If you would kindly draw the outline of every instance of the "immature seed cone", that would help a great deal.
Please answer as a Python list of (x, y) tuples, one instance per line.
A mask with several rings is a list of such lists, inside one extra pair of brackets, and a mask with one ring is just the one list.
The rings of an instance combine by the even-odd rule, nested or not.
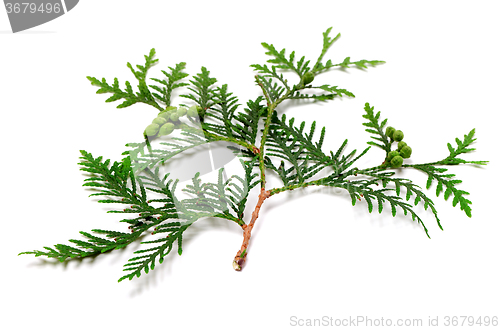
[(398, 151), (394, 150), (389, 152), (387, 157), (388, 161), (391, 161), (394, 157), (399, 156), (400, 156), (400, 153)]
[(170, 115), (170, 120), (175, 122), (176, 121), (179, 119), (179, 115), (175, 112)]
[(396, 131), (395, 128), (394, 128), (390, 126), (386, 128), (386, 136), (387, 136), (392, 139), (393, 137), (393, 133)]
[(407, 143), (403, 141), (400, 141), (398, 144), (398, 151), (402, 150), (401, 149), (407, 145)]
[(187, 112), (187, 109), (184, 107), (179, 107), (177, 111), (177, 115), (180, 117), (184, 116)]
[(171, 134), (174, 130), (175, 126), (174, 124), (169, 122), (169, 123), (164, 124), (159, 130), (158, 136), (163, 136)]
[(198, 114), (197, 106), (195, 105), (194, 105), (190, 107), (187, 112), (187, 115), (191, 117), (196, 117)]
[(311, 72), (306, 72), (302, 78), (303, 84), (306, 85), (310, 84), (314, 79), (314, 73)]
[(153, 123), (156, 124), (160, 125), (160, 126), (166, 123), (167, 121), (168, 120), (162, 117), (158, 117), (152, 120)]
[(147, 126), (144, 133), (148, 136), (153, 136), (157, 134), (160, 126), (157, 124), (154, 123)]
[(403, 140), (404, 136), (404, 134), (401, 130), (397, 130), (393, 133), (393, 137), (395, 141), (399, 141)]
[(158, 118), (159, 117), (163, 118), (167, 120), (170, 118), (170, 112), (165, 110), (161, 112), (158, 114)]
[(412, 151), (411, 147), (407, 146), (405, 146), (401, 149), (400, 154), (403, 158), (409, 158), (411, 156), (412, 152)]
[(397, 168), (401, 166), (403, 163), (403, 158), (400, 156), (395, 156), (391, 161), (391, 165), (393, 168)]

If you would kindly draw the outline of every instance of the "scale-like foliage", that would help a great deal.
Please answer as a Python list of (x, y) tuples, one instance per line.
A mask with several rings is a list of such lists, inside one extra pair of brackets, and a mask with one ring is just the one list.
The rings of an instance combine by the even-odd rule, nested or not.
[[(354, 97), (354, 94), (344, 89), (326, 84), (319, 86), (315, 86), (309, 85), (305, 86), (300, 83), (291, 86), (281, 73), (277, 72), (277, 69), (296, 73), (301, 81), (306, 73), (310, 72), (316, 75), (324, 72), (333, 67), (338, 66), (346, 68), (353, 64), (360, 68), (367, 68), (366, 63), (374, 66), (386, 62), (377, 60), (367, 61), (369, 60), (351, 61), (349, 56), (341, 63), (333, 65), (330, 59), (324, 64), (322, 64), (323, 57), (336, 40), (340, 37), (340, 32), (333, 40), (329, 35), (331, 27), (323, 34), (323, 47), (321, 53), (312, 69), (309, 66), (310, 61), (303, 56), (295, 63), (295, 53), (293, 50), (287, 58), (286, 49), (278, 51), (273, 44), (262, 43), (263, 47), (267, 50), (266, 55), (273, 57), (266, 62), (271, 63), (271, 68), (266, 65), (254, 64), (250, 66), (261, 75), (256, 77), (257, 84), (265, 91), (265, 95), (269, 102), (279, 102), (288, 91), (287, 99), (309, 99), (323, 101), (332, 100), (343, 95)], [(320, 94), (314, 93), (304, 93), (299, 91), (307, 87), (309, 89), (317, 89), (329, 92)]]
[[(397, 197), (404, 195), (406, 200), (409, 201), (413, 196), (413, 205), (416, 206), (422, 202), (425, 210), (430, 209), (435, 217), (439, 228), (443, 229), (441, 225), (440, 220), (437, 215), (437, 211), (432, 200), (426, 196), (418, 185), (414, 184), (411, 180), (403, 178), (394, 178), (395, 172), (389, 171), (384, 172), (374, 171), (372, 172), (366, 171), (362, 173), (376, 179), (369, 180), (349, 181), (355, 186), (360, 183), (368, 183), (368, 185), (374, 184), (378, 186), (381, 182), (384, 191), (391, 191), (395, 192)], [(373, 207), (370, 194), (365, 194), (364, 197), (368, 205), (369, 211), (371, 214)], [(396, 198), (391, 204), (393, 217), (396, 213), (394, 206), (399, 206), (398, 203), (402, 202), (402, 199)], [(412, 215), (413, 220), (417, 219), (423, 226), (428, 237), (429, 236), (428, 232), (420, 217)], [(400, 207), (404, 210), (407, 209), (409, 204), (405, 203)], [(387, 188), (389, 182), (393, 184), (395, 188)], [(383, 205), (379, 203), (379, 212), (382, 212)], [(363, 195), (356, 196), (353, 192), (350, 197), (363, 197)], [(353, 206), (355, 202), (355, 199), (353, 199)]]
[(412, 182), (411, 180), (402, 178), (390, 178), (384, 177), (382, 181), (383, 186), (386, 187), (388, 182), (393, 182), (395, 185), (395, 190), (397, 195), (400, 196), (401, 192), (401, 187), (405, 188), (406, 192), (406, 199), (408, 202), (413, 195), (414, 197), (414, 205), (417, 205), (422, 202), (425, 210), (430, 209), (434, 215), (438, 225), (440, 229), (443, 229), (441, 225), (440, 220), (437, 215), (437, 211), (434, 205), (434, 202), (423, 193), (420, 187)]
[[(181, 130), (180, 134), (166, 141), (162, 134), (153, 132), (167, 121), (164, 117), (153, 119), (152, 129), (138, 128), (146, 139), (137, 143), (129, 143), (121, 161), (104, 160), (82, 150), (81, 170), (89, 173), (83, 184), (97, 191), (90, 196), (100, 196), (100, 203), (121, 204), (125, 207), (107, 212), (122, 213), (127, 217), (120, 221), (129, 225), (128, 231), (93, 229), (91, 233), (82, 231), (83, 239), (69, 240), (74, 246), (62, 244), (22, 253), (59, 259), (94, 257), (102, 253), (128, 246), (131, 242), (139, 240), (148, 247), (137, 250), (124, 266), (125, 275), (118, 280), (135, 278), (154, 269), (177, 246), (178, 255), (183, 253), (183, 234), (196, 221), (205, 217), (215, 217), (230, 221), (242, 228), (244, 240), (233, 261), (233, 267), (239, 271), (247, 255), (252, 228), (266, 199), (278, 193), (310, 186), (325, 186), (345, 189), (351, 197), (353, 206), (364, 199), (370, 213), (376, 208), (380, 214), (387, 205), (395, 217), (398, 209), (420, 223), (428, 237), (428, 231), (421, 218), (414, 210), (414, 206), (423, 204), (425, 210), (430, 210), (442, 230), (434, 203), (412, 180), (396, 176), (395, 168), (420, 170), (427, 174), (427, 190), (436, 181), (436, 196), (443, 192), (445, 200), (453, 195), (453, 206), (458, 204), (467, 215), (471, 216), (470, 200), (464, 197), (470, 193), (455, 187), (461, 182), (441, 166), (453, 166), (466, 164), (486, 165), (487, 161), (469, 161), (457, 157), (475, 150), (469, 146), (475, 141), (473, 130), (461, 140), (456, 138), (457, 147), (448, 144), (449, 155), (445, 159), (431, 163), (403, 163), (412, 153), (411, 147), (402, 144), (392, 151), (394, 141), (403, 138), (402, 132), (386, 131), (387, 119), (381, 120), (381, 115), (366, 103), (363, 116), (367, 121), (363, 123), (372, 140), (367, 144), (383, 149), (386, 154), (381, 165), (363, 169), (356, 168), (354, 164), (369, 151), (371, 146), (356, 155), (356, 149), (346, 153), (348, 139), (344, 139), (337, 151), (322, 151), (326, 128), (322, 127), (319, 137), (315, 135), (317, 121), (313, 121), (307, 130), (305, 121), (294, 127), (295, 118), (287, 119), (285, 114), (278, 115), (283, 101), (297, 99), (319, 101), (328, 101), (345, 96), (354, 97), (353, 93), (332, 84), (313, 85), (314, 77), (336, 67), (347, 68), (353, 65), (362, 69), (385, 62), (364, 60), (353, 61), (347, 56), (340, 64), (323, 60), (326, 52), (341, 36), (330, 37), (330, 27), (323, 35), (323, 48), (313, 67), (304, 56), (297, 60), (294, 51), (287, 54), (285, 49), (278, 50), (273, 44), (261, 43), (270, 57), (267, 64), (251, 64), (257, 74), (254, 78), (262, 93), (241, 107), (237, 98), (225, 84), (218, 86), (217, 81), (204, 66), (189, 82), (184, 82), (186, 63), (181, 62), (163, 72), (165, 79), (151, 78), (156, 84), (147, 84), (146, 79), (148, 72), (157, 61), (154, 48), (145, 57), (145, 65), (127, 65), (138, 81), (138, 92), (134, 92), (129, 81), (121, 90), (117, 77), (110, 86), (105, 79), (87, 78), (100, 89), (96, 93), (113, 93), (105, 102), (124, 99), (119, 108), (141, 102), (152, 106), (168, 117), (170, 127)], [(199, 146), (216, 141), (229, 142), (244, 171), (245, 175), (226, 178), (224, 168), (219, 169), (217, 183), (203, 182), (199, 172), (183, 190), (191, 197), (180, 199), (176, 194), (178, 181), (170, 178), (171, 159)], [(260, 183), (261, 187), (257, 204), (248, 223), (244, 216), (250, 191)], [(172, 106), (173, 90), (185, 87), (187, 91), (180, 96), (193, 103), (189, 110)], [(266, 172), (272, 171), (282, 179), (283, 187), (268, 188)], [(282, 71), (292, 72), (297, 80), (289, 84)], [(156, 237), (152, 240), (144, 240), (146, 233)], [(315, 179), (325, 169), (326, 176)]]
[(410, 214), (413, 220), (417, 220), (421, 224), (424, 229), (426, 234), (430, 238), (428, 231), (422, 220), (413, 209), (412, 205), (404, 201), (404, 199), (397, 194), (396, 196), (391, 194), (392, 192), (396, 192), (396, 189), (389, 188), (373, 189), (370, 185), (377, 185), (377, 180), (357, 180), (339, 184), (332, 184), (332, 186), (346, 189), (349, 193), (351, 197), (353, 207), (356, 203), (356, 201), (360, 201), (363, 197), (367, 203), (369, 212), (371, 213), (373, 209), (373, 200), (377, 202), (378, 208), (378, 212), (382, 214), (384, 203), (388, 202), (391, 208), (391, 213), (394, 218), (397, 213), (397, 207), (404, 211), (403, 212), (405, 216)]
[(253, 145), (255, 143), (258, 132), (259, 121), (267, 112), (267, 107), (261, 104), (263, 97), (259, 96), (255, 101), (249, 100), (247, 103), (247, 108), (244, 108), (244, 111), (237, 113), (235, 117), (234, 116), (235, 121), (232, 127), (235, 134), (237, 134), (241, 140), (245, 141)]
[(243, 220), (245, 207), (249, 191), (259, 183), (259, 180), (253, 180), (259, 175), (252, 172), (256, 158), (252, 160), (246, 161), (239, 159), (245, 171), (245, 178), (235, 175), (227, 180), (223, 181), (223, 167), (219, 170), (217, 183), (203, 183), (199, 177), (199, 172), (193, 179), (193, 184), (186, 187), (184, 191), (193, 195), (193, 197), (182, 201), (182, 205), (181, 209), (186, 213), (192, 214), (195, 213), (197, 218), (202, 217), (213, 216), (233, 221), (241, 225), (245, 224)]
[(331, 60), (327, 61), (326, 66), (322, 64), (321, 60), (322, 61), (324, 56), (328, 50), (333, 44), (336, 41), (340, 38), (341, 34), (339, 33), (337, 34), (335, 38), (331, 38), (329, 35), (331, 31), (332, 27), (329, 27), (323, 34), (323, 47), (320, 55), (317, 60), (315, 65), (314, 66), (313, 71), (318, 72), (324, 70), (326, 70), (331, 64)]
[(181, 133), (181, 137), (172, 137), (170, 142), (160, 142), (159, 144), (161, 148), (152, 148), (148, 140), (138, 143), (129, 143), (125, 145), (133, 149), (124, 152), (123, 155), (129, 155), (135, 161), (132, 165), (136, 173), (140, 172), (148, 168), (152, 168), (158, 164), (164, 164), (172, 158), (186, 151), (216, 140), (211, 140), (205, 136), (201, 130), (196, 128), (190, 127), (192, 128), (185, 128)]
[(130, 272), (122, 277), (117, 281), (119, 282), (125, 279), (131, 280), (134, 276), (139, 277), (141, 276), (141, 272), (143, 271), (147, 274), (150, 270), (154, 270), (157, 257), (160, 264), (164, 261), (164, 257), (172, 251), (172, 246), (176, 241), (178, 245), (178, 254), (182, 255), (182, 236), (184, 232), (193, 222), (171, 222), (166, 224), (160, 225), (155, 228), (154, 234), (168, 234), (164, 237), (152, 241), (140, 242), (143, 244), (157, 244), (156, 246), (149, 248), (135, 251), (134, 254), (138, 254), (138, 256), (129, 259), (125, 265), (123, 271)]
[[(284, 77), (282, 73), (276, 72), (277, 66), (272, 66), (270, 70), (267, 65), (254, 64), (250, 66), (253, 67), (255, 71), (259, 72), (262, 79), (262, 84), (266, 85), (266, 89), (269, 89), (270, 95), (275, 100), (279, 99), (285, 89), (289, 90), (288, 81)], [(272, 78), (274, 78), (280, 82), (282, 86), (278, 87), (277, 83), (272, 84), (273, 80)], [(257, 78), (257, 84), (259, 84), (259, 78)], [(270, 78), (266, 81), (265, 78)]]
[(171, 105), (171, 96), (174, 89), (189, 85), (188, 83), (178, 82), (190, 75), (182, 71), (186, 68), (186, 62), (182, 62), (177, 64), (174, 68), (170, 67), (169, 66), (170, 72), (162, 71), (162, 72), (166, 77), (166, 79), (151, 78), (151, 80), (155, 81), (165, 86), (161, 87), (156, 85), (148, 85), (157, 91), (162, 94), (154, 93), (153, 91), (152, 95), (163, 102), (164, 102), (167, 107)]
[(489, 161), (467, 161), (456, 157), (462, 154), (469, 153), (476, 149), (468, 147), (477, 139), (473, 137), (476, 129), (472, 129), (468, 134), (464, 135), (463, 141), (457, 138), (455, 140), (458, 146), (455, 148), (449, 143), (447, 144), (450, 154), (444, 159), (440, 161), (432, 163), (409, 165), (406, 166), (415, 168), (427, 174), (428, 177), (426, 187), (428, 189), (430, 188), (434, 179), (437, 183), (436, 190), (436, 194), (437, 198), (444, 190), (444, 199), (447, 200), (450, 196), (454, 196), (452, 203), (453, 207), (460, 203), (460, 208), (465, 212), (468, 217), (471, 217), (471, 210), (470, 205), (472, 202), (464, 196), (470, 194), (466, 191), (456, 188), (457, 183), (458, 184), (463, 182), (455, 178), (455, 174), (448, 173), (444, 174), (448, 169), (440, 167), (436, 167), (436, 165), (452, 165), (465, 164), (486, 165)]
[(436, 196), (439, 196), (445, 186), (444, 199), (447, 200), (452, 195), (454, 196), (453, 201), (453, 207), (460, 203), (460, 208), (466, 213), (468, 217), (471, 217), (471, 209), (469, 205), (473, 203), (470, 200), (464, 197), (464, 195), (469, 195), (469, 193), (463, 190), (459, 190), (454, 186), (462, 182), (461, 180), (455, 179), (454, 180), (455, 174), (442, 174), (448, 170), (445, 168), (438, 168), (432, 165), (428, 165), (424, 164), (420, 165), (416, 164), (411, 166), (426, 173), (428, 176), (426, 187), (428, 190), (431, 186), (434, 179), (438, 182), (436, 190)]
[(368, 123), (363, 123), (363, 125), (369, 127), (365, 130), (369, 133), (376, 135), (370, 138), (380, 142), (376, 142), (370, 141), (366, 143), (370, 145), (376, 146), (382, 149), (387, 153), (391, 151), (391, 144), (390, 139), (383, 130), (387, 122), (387, 119), (385, 119), (380, 122), (380, 111), (374, 114), (374, 107), (370, 107), (369, 103), (366, 103), (364, 108), (366, 113), (362, 117), (368, 119)]
[[(217, 78), (210, 77), (210, 72), (204, 67), (201, 68), (201, 73), (199, 73), (195, 76), (193, 76), (193, 80), (189, 80), (192, 86), (187, 88), (195, 94), (184, 94), (180, 96), (190, 99), (196, 103), (205, 111), (210, 108), (217, 103), (216, 97), (217, 95), (216, 91), (217, 91), (216, 87), (213, 85), (217, 82)], [(204, 112), (200, 114), (200, 118), (203, 122), (204, 118)]]
[[(262, 46), (267, 49), (266, 55), (269, 55), (275, 58), (273, 58), (268, 60), (267, 62), (272, 64), (273, 70), (274, 72), (274, 68), (281, 69), (290, 70), (296, 72), (301, 78), (304, 73), (310, 70), (308, 66), (310, 61), (306, 61), (304, 56), (295, 64), (295, 51), (291, 52), (288, 59), (285, 54), (286, 50), (282, 49), (281, 51), (277, 51), (274, 45), (263, 42)], [(261, 69), (256, 67), (259, 71)]]
[(459, 156), (458, 155), (471, 152), (477, 149), (473, 148), (467, 148), (477, 139), (474, 138), (475, 130), (476, 129), (472, 129), (467, 135), (464, 135), (464, 139), (462, 142), (460, 139), (456, 138), (457, 147), (455, 149), (449, 142), (447, 145), (450, 155), (443, 160), (438, 163), (441, 165), (452, 165), (463, 164), (470, 163), (468, 164), (486, 165), (488, 161), (467, 161), (456, 157)]
[(81, 231), (80, 233), (85, 237), (86, 241), (73, 239), (68, 240), (78, 246), (77, 248), (62, 244), (56, 244), (54, 249), (45, 246), (46, 251), (38, 251), (26, 252), (22, 254), (35, 254), (35, 256), (46, 256), (63, 261), (68, 258), (81, 258), (89, 256), (95, 256), (113, 249), (123, 248), (137, 239), (150, 228), (168, 218), (176, 218), (172, 205), (159, 208), (155, 208), (149, 205), (146, 190), (141, 180), (135, 177), (129, 157), (124, 158), (121, 162), (115, 162), (110, 166), (110, 159), (102, 161), (102, 157), (95, 158), (88, 152), (81, 150), (81, 170), (90, 173), (91, 177), (85, 178), (83, 186), (90, 187), (99, 191), (88, 196), (101, 196), (108, 197), (97, 201), (101, 203), (126, 204), (128, 207), (122, 210), (112, 210), (107, 213), (116, 213), (137, 214), (136, 217), (120, 220), (129, 224), (130, 233), (96, 229), (92, 229), (93, 233), (102, 235), (115, 240), (110, 240)]
[(336, 97), (342, 97), (343, 95), (351, 97), (355, 97), (354, 94), (344, 89), (339, 88), (336, 86), (332, 86), (326, 84), (316, 87), (311, 86), (310, 88), (314, 88), (318, 89), (323, 90), (330, 93), (314, 94), (303, 93), (296, 91), (288, 98), (293, 99), (311, 99), (321, 101), (325, 101), (332, 100)]
[[(370, 148), (366, 148), (360, 155), (353, 159), (356, 149), (347, 155), (342, 154), (347, 143), (346, 139), (335, 154), (331, 150), (329, 156), (322, 151), (322, 146), (325, 135), (325, 127), (322, 128), (318, 142), (313, 142), (313, 137), (316, 127), (316, 121), (312, 123), (309, 133), (304, 133), (305, 122), (302, 122), (298, 128), (293, 126), (295, 119), (291, 118), (287, 124), (285, 113), (280, 120), (274, 112), (266, 145), (266, 155), (277, 157), (282, 159), (280, 166), (277, 168), (270, 162), (267, 166), (276, 172), (282, 180), (285, 186), (301, 184), (312, 177), (324, 168), (328, 168), (333, 172), (333, 176), (338, 176), (343, 174), (357, 160), (367, 152)], [(286, 170), (284, 161), (292, 165)], [(328, 178), (323, 178), (325, 183)]]
[(316, 73), (324, 72), (331, 68), (339, 66), (343, 68), (347, 68), (353, 64), (360, 68), (367, 68), (366, 64), (373, 66), (385, 63), (385, 61), (373, 60), (367, 60), (351, 61), (350, 57), (346, 57), (341, 63), (334, 64), (330, 59), (324, 64), (321, 62), (328, 49), (333, 45), (333, 43), (339, 39), (341, 35), (340, 33), (334, 38), (329, 37), (329, 32), (330, 34), (332, 28), (328, 28), (326, 32), (323, 33), (323, 48), (321, 53), (312, 71)]
[(214, 99), (216, 103), (210, 110), (206, 112), (206, 118), (210, 118), (217, 123), (204, 122), (203, 126), (207, 131), (212, 132), (221, 136), (226, 136), (232, 138), (234, 137), (233, 118), (239, 105), (237, 104), (238, 100), (233, 94), (228, 92), (227, 84), (224, 84), (221, 88), (217, 88), (214, 92)]
[(105, 101), (108, 102), (113, 102), (122, 99), (126, 100), (117, 106), (117, 108), (122, 108), (127, 107), (139, 102), (151, 105), (160, 110), (162, 109), (151, 93), (146, 82), (146, 76), (149, 69), (159, 60), (154, 58), (156, 53), (154, 47), (147, 56), (145, 55), (145, 65), (136, 65), (138, 70), (135, 70), (131, 64), (127, 62), (127, 65), (138, 81), (138, 86), (139, 92), (134, 93), (133, 89), (129, 81), (125, 81), (125, 90), (120, 89), (118, 78), (114, 78), (114, 81), (112, 85), (108, 84), (105, 78), (99, 79), (89, 76), (86, 78), (94, 85), (100, 87), (96, 92), (97, 94), (108, 93), (112, 93), (114, 94)]

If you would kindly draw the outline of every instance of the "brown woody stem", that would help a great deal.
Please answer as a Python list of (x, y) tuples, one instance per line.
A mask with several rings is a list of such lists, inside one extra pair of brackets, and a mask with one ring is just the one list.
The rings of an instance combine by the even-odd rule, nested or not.
[(261, 87), (267, 102), (267, 114), (261, 140), (260, 148), (251, 145), (245, 146), (250, 149), (255, 154), (259, 156), (259, 167), (261, 179), (261, 190), (258, 202), (252, 214), (252, 219), (248, 225), (243, 225), (242, 227), (244, 231), (243, 235), (244, 237), (242, 245), (235, 257), (233, 261), (233, 268), (238, 271), (240, 271), (246, 259), (249, 242), (254, 224), (258, 216), (260, 209), (264, 200), (271, 196), (271, 191), (265, 189), (266, 182), (264, 158), (265, 146), (266, 141), (272, 119), (272, 115), (277, 106), (286, 99), (291, 94), (298, 89), (294, 86), (292, 90), (287, 87), (285, 81), (284, 83), (288, 91), (278, 99), (272, 102), (271, 97), (262, 83), (259, 76), (257, 74), (255, 77), (257, 84)]
[(242, 245), (240, 249), (237, 253), (233, 261), (233, 268), (238, 271), (240, 271), (246, 259), (250, 237), (251, 237), (251, 232), (255, 223), (255, 222), (258, 217), (260, 209), (265, 199), (267, 199), (270, 195), (270, 191), (267, 191), (262, 187), (259, 195), (259, 199), (255, 208), (252, 214), (252, 217), (250, 223), (241, 227), (244, 229), (244, 237)]

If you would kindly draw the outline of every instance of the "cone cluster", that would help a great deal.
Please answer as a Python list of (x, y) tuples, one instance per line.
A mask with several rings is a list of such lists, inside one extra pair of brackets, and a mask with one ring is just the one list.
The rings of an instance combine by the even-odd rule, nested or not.
[(181, 128), (182, 123), (179, 119), (187, 114), (190, 117), (197, 117), (200, 106), (192, 105), (189, 109), (182, 107), (169, 106), (165, 110), (161, 111), (155, 119), (153, 119), (152, 123), (145, 128), (144, 135), (149, 137), (170, 135), (176, 128)]
[(386, 132), (386, 136), (390, 138), (391, 143), (395, 141), (398, 142), (396, 150), (390, 151), (387, 155), (386, 162), (390, 163), (391, 167), (396, 168), (400, 167), (403, 163), (403, 158), (408, 158), (412, 155), (412, 150), (410, 146), (408, 146), (406, 142), (402, 141), (404, 137), (404, 133), (400, 130), (396, 130), (395, 128), (391, 127), (387, 127)]

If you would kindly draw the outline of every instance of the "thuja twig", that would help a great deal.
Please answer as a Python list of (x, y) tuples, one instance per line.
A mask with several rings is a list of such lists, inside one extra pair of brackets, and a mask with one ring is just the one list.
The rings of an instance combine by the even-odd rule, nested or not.
[[(216, 86), (217, 81), (205, 67), (187, 82), (186, 63), (182, 62), (161, 72), (166, 77), (146, 79), (147, 74), (156, 62), (154, 48), (146, 55), (144, 65), (127, 65), (138, 82), (136, 92), (127, 80), (123, 90), (116, 77), (111, 85), (103, 78), (86, 77), (99, 88), (97, 93), (112, 93), (106, 102), (121, 100), (120, 109), (140, 102), (152, 106), (160, 112), (143, 131), (144, 142), (126, 144), (131, 149), (123, 153), (125, 157), (120, 161), (111, 162), (81, 150), (81, 169), (92, 175), (84, 180), (84, 186), (90, 186), (98, 191), (90, 196), (102, 196), (101, 203), (125, 204), (109, 212), (127, 214), (123, 221), (129, 226), (124, 232), (95, 229), (91, 233), (81, 232), (84, 240), (70, 240), (75, 246), (57, 244), (51, 248), (20, 253), (55, 258), (61, 261), (71, 258), (84, 258), (127, 246), (151, 229), (157, 239), (143, 242), (149, 247), (137, 250), (124, 266), (126, 273), (119, 281), (140, 276), (154, 269), (157, 261), (161, 264), (176, 244), (178, 255), (183, 253), (183, 234), (197, 220), (208, 217), (224, 219), (237, 224), (243, 231), (243, 242), (232, 262), (234, 270), (241, 271), (248, 254), (251, 235), (265, 200), (274, 195), (287, 191), (314, 186), (342, 188), (350, 195), (353, 205), (364, 200), (370, 213), (375, 209), (380, 213), (388, 205), (394, 217), (398, 209), (419, 223), (428, 237), (428, 230), (412, 206), (421, 204), (432, 212), (440, 229), (442, 228), (434, 203), (424, 192), (422, 188), (409, 179), (396, 176), (396, 167), (404, 170), (415, 169), (427, 174), (426, 190), (435, 182), (437, 197), (442, 192), (446, 200), (453, 195), (452, 204), (460, 206), (467, 216), (471, 216), (470, 200), (466, 197), (469, 193), (456, 187), (461, 181), (447, 171), (448, 167), (466, 164), (486, 165), (488, 161), (467, 161), (458, 156), (475, 151), (470, 146), (475, 141), (473, 128), (462, 140), (455, 138), (456, 147), (448, 143), (449, 155), (438, 161), (418, 164), (404, 164), (405, 159), (412, 157), (413, 150), (407, 143), (403, 131), (386, 125), (387, 119), (381, 120), (380, 115), (366, 102), (363, 115), (365, 130), (372, 135), (368, 147), (359, 153), (355, 150), (346, 151), (347, 139), (342, 142), (337, 150), (326, 152), (322, 149), (326, 128), (322, 127), (319, 138), (315, 138), (316, 120), (306, 130), (306, 123), (295, 124), (295, 119), (278, 113), (279, 105), (287, 100), (295, 100), (327, 102), (343, 96), (355, 97), (350, 91), (328, 84), (317, 86), (311, 85), (317, 75), (325, 73), (336, 67), (348, 68), (354, 66), (363, 69), (385, 63), (377, 60), (365, 60), (351, 61), (349, 56), (339, 63), (323, 60), (327, 51), (340, 36), (330, 37), (331, 27), (323, 33), (323, 48), (313, 67), (305, 57), (295, 59), (295, 51), (286, 56), (285, 49), (279, 50), (272, 44), (262, 43), (270, 59), (264, 64), (251, 65), (257, 73), (254, 78), (261, 91), (242, 108), (226, 84)], [(179, 154), (214, 141), (226, 141), (238, 155), (244, 174), (224, 178), (224, 168), (219, 169), (217, 182), (202, 182), (199, 171), (183, 190), (192, 197), (180, 200), (176, 193), (178, 180), (169, 177), (170, 173), (160, 176), (160, 168), (170, 165), (169, 161)], [(357, 160), (365, 156), (372, 146), (384, 150), (384, 159), (373, 162), (379, 165), (362, 169), (355, 167)], [(249, 194), (260, 182), (260, 193), (248, 224), (243, 220)], [(192, 104), (171, 105), (173, 90), (184, 87), (188, 90), (181, 97)], [(282, 181), (282, 186), (268, 188), (265, 171), (276, 174)], [(150, 141), (156, 140), (162, 141), (176, 130), (180, 131), (180, 135), (154, 148)], [(323, 177), (317, 178), (322, 170), (329, 172)], [(296, 85), (288, 83), (296, 78)], [(284, 78), (287, 73), (295, 77)]]

